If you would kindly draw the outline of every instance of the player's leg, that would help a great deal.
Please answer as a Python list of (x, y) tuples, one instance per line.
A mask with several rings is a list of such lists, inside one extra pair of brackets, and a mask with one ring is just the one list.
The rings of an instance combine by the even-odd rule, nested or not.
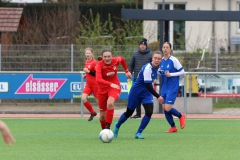
[(137, 105), (135, 104), (141, 104), (141, 100), (139, 99), (138, 94), (137, 94), (134, 92), (130, 92), (128, 98), (127, 107), (126, 112), (123, 113), (120, 117), (120, 118), (117, 123), (116, 127), (119, 128), (120, 128), (120, 127), (122, 124), (123, 123), (132, 115)]
[(115, 123), (114, 130), (113, 129), (114, 134), (114, 138), (117, 138), (118, 137), (118, 133), (121, 125), (133, 114), (134, 110), (132, 110), (128, 108), (127, 108), (126, 112), (123, 113), (120, 117), (118, 121), (118, 122)]
[(97, 103), (98, 105), (98, 86), (94, 86), (93, 88), (92, 86), (92, 92), (94, 96)]
[[(94, 96), (97, 103), (98, 105), (98, 99), (97, 95), (98, 87), (96, 86), (92, 86), (91, 89), (91, 93), (89, 94), (90, 96), (92, 92)], [(96, 110), (95, 112), (92, 106), (91, 107), (94, 112), (92, 113), (91, 111), (91, 114), (88, 120), (89, 121), (91, 121), (97, 114)], [(90, 102), (89, 104), (91, 105)]]
[(153, 103), (146, 103), (148, 104), (143, 104), (144, 110), (145, 108), (145, 113), (144, 117), (143, 117), (140, 125), (136, 134), (135, 133), (135, 138), (138, 139), (144, 139), (144, 138), (141, 134), (148, 124), (150, 122), (152, 114), (153, 114)]
[(168, 112), (173, 115), (179, 118), (181, 130), (182, 129), (185, 127), (186, 124), (185, 121), (185, 115), (184, 114), (179, 112), (177, 109), (173, 108), (171, 108)]
[(126, 112), (123, 113), (120, 117), (118, 121), (117, 123), (116, 121), (114, 128), (113, 133), (114, 131), (114, 137), (117, 138), (120, 126), (132, 115), (136, 107), (136, 104), (140, 103), (140, 100), (136, 94), (132, 94), (134, 93), (132, 92), (131, 91), (128, 97), (127, 107)]
[(176, 129), (175, 123), (173, 119), (172, 114), (170, 114), (167, 110), (168, 106), (166, 105), (169, 105), (165, 103), (169, 100), (167, 100), (167, 95), (163, 93), (160, 95), (163, 97), (164, 101), (162, 105), (162, 106), (164, 113), (165, 117), (167, 121), (171, 127), (170, 129), (166, 131), (168, 133), (173, 132), (177, 132), (177, 127)]
[(108, 93), (107, 107), (106, 114), (106, 129), (110, 129), (110, 127), (112, 123), (114, 112), (114, 105), (115, 101), (119, 98), (121, 91), (121, 90), (113, 88), (111, 88)]
[(106, 116), (107, 104), (108, 94), (98, 94), (98, 99), (99, 105), (100, 115), (99, 119), (101, 126), (102, 129), (105, 129), (106, 127)]
[(141, 103), (138, 103), (136, 106), (136, 114), (132, 117), (130, 118), (136, 119), (141, 118)]
[(177, 91), (176, 93), (172, 93), (168, 95), (167, 96), (166, 104), (167, 103), (165, 106), (165, 111), (166, 111), (172, 115), (173, 115), (179, 118), (181, 130), (182, 129), (184, 128), (186, 123), (185, 122), (185, 115), (181, 113), (176, 109), (171, 106), (173, 105), (175, 101), (177, 96)]
[(138, 103), (136, 106), (136, 115), (135, 115), (130, 118), (136, 119), (141, 118), (141, 103)]
[(164, 111), (165, 117), (171, 127), (170, 129), (166, 131), (168, 133), (177, 132), (177, 128), (173, 119), (173, 118), (172, 114), (165, 110), (166, 107), (168, 107), (168, 104), (163, 104)]
[(81, 97), (81, 101), (82, 100), (84, 105), (88, 110), (90, 113), (91, 114), (89, 119), (87, 120), (90, 121), (94, 118), (93, 117), (97, 115), (97, 114), (94, 110), (91, 104), (87, 99), (88, 97), (92, 92), (91, 88), (87, 85), (86, 86), (84, 89), (83, 93)]
[(115, 99), (114, 98), (110, 96), (108, 99), (107, 103), (106, 118), (106, 129), (110, 129), (110, 127), (112, 123), (114, 112), (114, 107)]

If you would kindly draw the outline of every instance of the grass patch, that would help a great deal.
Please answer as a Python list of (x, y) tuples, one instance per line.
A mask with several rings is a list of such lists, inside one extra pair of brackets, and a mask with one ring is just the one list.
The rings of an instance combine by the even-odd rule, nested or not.
[(220, 98), (216, 100), (217, 99), (213, 98), (213, 107), (216, 108), (240, 108), (240, 99), (236, 98)]
[[(20, 160), (42, 160), (46, 159), (56, 160), (76, 159), (89, 160), (99, 160), (112, 159), (116, 160), (129, 159), (136, 159), (140, 160), (150, 159), (154, 160), (159, 159), (199, 160), (206, 159), (239, 159), (239, 154), (240, 124), (240, 120), (215, 120), (187, 119), (187, 128), (180, 130), (177, 119), (175, 119), (179, 129), (179, 133), (172, 133), (168, 134), (164, 132), (170, 128), (165, 119), (152, 119), (145, 131), (143, 132), (144, 140), (134, 139), (134, 135), (139, 125), (141, 120), (130, 119), (121, 127), (118, 138), (107, 144), (100, 142), (98, 135), (101, 129), (97, 118), (90, 122), (83, 118), (75, 119), (62, 119), (58, 118), (52, 119), (22, 119), (3, 119), (9, 126), (17, 142), (11, 148), (3, 144), (3, 140), (0, 139), (1, 146), (0, 148), (1, 158), (7, 160), (17, 159)], [(118, 120), (115, 118), (113, 124)]]

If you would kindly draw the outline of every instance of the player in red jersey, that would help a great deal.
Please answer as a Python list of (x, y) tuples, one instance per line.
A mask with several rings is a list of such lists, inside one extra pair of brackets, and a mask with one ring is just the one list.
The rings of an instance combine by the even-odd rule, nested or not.
[(89, 96), (93, 93), (94, 96), (98, 104), (97, 94), (98, 90), (98, 87), (95, 76), (95, 71), (96, 73), (95, 67), (97, 63), (93, 56), (93, 49), (91, 48), (86, 48), (85, 50), (85, 54), (86, 58), (85, 65), (83, 70), (86, 74), (82, 77), (85, 78), (86, 78), (86, 85), (83, 91), (81, 98), (85, 107), (86, 107), (91, 114), (88, 120), (89, 121), (91, 121), (97, 114), (94, 110), (90, 102), (87, 100), (88, 96)]
[(102, 129), (110, 129), (111, 124), (113, 119), (114, 111), (114, 105), (115, 101), (119, 98), (121, 91), (120, 81), (119, 81), (117, 73), (119, 64), (121, 64), (125, 71), (127, 79), (131, 78), (131, 74), (128, 69), (127, 64), (124, 58), (120, 56), (116, 57), (113, 57), (112, 52), (110, 49), (106, 49), (102, 51), (102, 60), (98, 62), (96, 69), (96, 78), (98, 85), (98, 97), (100, 112), (100, 118), (99, 118), (101, 125)]

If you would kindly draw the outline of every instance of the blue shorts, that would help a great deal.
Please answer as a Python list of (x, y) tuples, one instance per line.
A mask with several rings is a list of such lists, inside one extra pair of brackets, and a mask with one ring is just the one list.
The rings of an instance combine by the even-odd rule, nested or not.
[(132, 110), (135, 110), (138, 105), (138, 104), (142, 103), (140, 104), (153, 104), (153, 97), (151, 93), (147, 90), (147, 91), (148, 92), (144, 91), (131, 90), (128, 97), (127, 107)]
[(178, 92), (175, 92), (171, 93), (162, 93), (161, 96), (162, 96), (164, 100), (164, 104), (172, 104), (172, 106), (175, 102)]

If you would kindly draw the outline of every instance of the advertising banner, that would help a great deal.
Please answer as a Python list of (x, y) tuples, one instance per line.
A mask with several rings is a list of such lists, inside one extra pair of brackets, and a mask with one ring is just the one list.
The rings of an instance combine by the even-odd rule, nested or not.
[[(80, 73), (78, 74), (1, 74), (0, 79), (0, 99), (77, 99), (81, 98), (81, 93), (82, 89), (81, 84), (82, 78)], [(121, 84), (122, 92), (119, 99), (127, 99), (127, 82), (125, 74), (118, 74)], [(85, 85), (85, 78), (82, 83)], [(94, 96), (89, 96), (92, 97)]]

